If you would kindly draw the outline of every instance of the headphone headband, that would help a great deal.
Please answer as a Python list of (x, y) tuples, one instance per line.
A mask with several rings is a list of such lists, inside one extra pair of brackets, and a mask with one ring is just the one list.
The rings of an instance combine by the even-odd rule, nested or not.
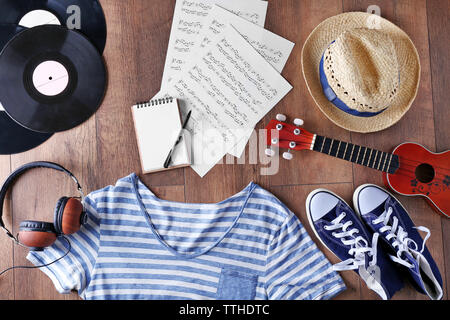
[(11, 186), (17, 178), (27, 171), (36, 168), (46, 168), (56, 170), (62, 172), (66, 174), (76, 183), (78, 191), (79, 191), (83, 200), (84, 196), (81, 185), (75, 176), (71, 172), (60, 165), (52, 162), (39, 161), (26, 164), (20, 167), (10, 174), (8, 178), (5, 181), (0, 191), (0, 227), (6, 232), (7, 236), (13, 239), (17, 243), (19, 242), (6, 227), (2, 219), (4, 202), (8, 191)]

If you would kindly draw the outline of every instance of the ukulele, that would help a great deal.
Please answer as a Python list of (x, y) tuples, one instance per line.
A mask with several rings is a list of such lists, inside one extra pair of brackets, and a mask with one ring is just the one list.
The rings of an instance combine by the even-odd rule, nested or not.
[(302, 119), (295, 119), (293, 125), (285, 123), (286, 119), (285, 115), (277, 115), (277, 120), (272, 120), (267, 127), (267, 146), (266, 155), (275, 156), (275, 148), (289, 150), (283, 153), (283, 158), (287, 160), (293, 160), (292, 151), (310, 150), (322, 153), (374, 169), (382, 172), (386, 187), (402, 195), (409, 196), (424, 196), (438, 213), (450, 219), (450, 151), (437, 154), (430, 151), (416, 143), (404, 143), (395, 148), (392, 153), (387, 153), (373, 149), (344, 142), (310, 133), (302, 128), (303, 123)]

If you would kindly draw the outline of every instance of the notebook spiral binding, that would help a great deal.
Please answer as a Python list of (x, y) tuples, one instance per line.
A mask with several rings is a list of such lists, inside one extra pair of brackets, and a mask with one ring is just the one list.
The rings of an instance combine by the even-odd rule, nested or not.
[(168, 97), (164, 98), (156, 99), (144, 102), (138, 102), (136, 105), (138, 109), (149, 107), (166, 104), (168, 103), (172, 103), (173, 99), (172, 97)]

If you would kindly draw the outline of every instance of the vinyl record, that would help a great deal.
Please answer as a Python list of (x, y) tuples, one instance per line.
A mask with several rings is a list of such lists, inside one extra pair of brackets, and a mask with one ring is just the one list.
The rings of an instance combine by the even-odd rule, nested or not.
[[(34, 148), (41, 144), (50, 138), (53, 134), (47, 134), (35, 132), (27, 129), (18, 124), (7, 115), (0, 102), (0, 155), (9, 155), (24, 152)], [(27, 29), (26, 28), (11, 24), (0, 24), (0, 52), (10, 39), (12, 39), (17, 34)]]
[(103, 98), (106, 86), (106, 70), (101, 56), (93, 44), (83, 34), (55, 25), (42, 25), (24, 31), (15, 36), (5, 47), (0, 56), (0, 101), (8, 115), (21, 125), (31, 130), (44, 133), (53, 133), (72, 129), (90, 118), (98, 109)]
[(0, 53), (4, 47), (8, 42), (10, 40), (16, 35), (22, 31), (26, 30), (26, 28), (24, 27), (13, 24), (8, 24), (0, 23)]
[(82, 33), (92, 41), (100, 53), (103, 53), (106, 41), (106, 23), (104, 14), (101, 6), (98, 0), (0, 0), (0, 23), (6, 23), (19, 25), (29, 28), (45, 24), (58, 24), (66, 27), (70, 29), (74, 29)]
[(18, 124), (7, 115), (5, 111), (0, 111), (0, 155), (9, 155), (24, 152), (32, 149), (38, 146), (49, 139), (53, 134), (47, 134), (35, 132), (27, 129)]

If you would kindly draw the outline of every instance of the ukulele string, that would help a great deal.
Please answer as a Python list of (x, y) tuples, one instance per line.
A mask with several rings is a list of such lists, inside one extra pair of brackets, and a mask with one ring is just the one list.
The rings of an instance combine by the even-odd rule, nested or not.
[[(407, 161), (416, 163), (421, 164), (423, 164), (423, 162), (419, 161), (406, 158), (402, 157), (401, 158), (402, 160), (406, 160)], [(436, 166), (433, 165), (432, 167), (436, 169), (442, 169), (443, 170), (448, 171), (448, 174), (450, 174), (450, 170), (449, 168), (445, 168)], [(410, 165), (413, 166), (417, 166), (415, 165)], [(434, 170), (436, 171), (438, 170)]]
[[(443, 175), (444, 177), (443, 181), (444, 180), (446, 175), (450, 175), (450, 168), (446, 168), (435, 166), (433, 166), (434, 170), (436, 174), (435, 176)], [(402, 157), (401, 156), (400, 160), (404, 160), (415, 163), (422, 164), (422, 162), (417, 160), (410, 159)], [(310, 134), (304, 134), (302, 135), (312, 140), (314, 137), (314, 135)], [(448, 173), (444, 173), (440, 170), (436, 170), (438, 169), (442, 169), (443, 170), (448, 171)], [(417, 167), (416, 165), (408, 164), (409, 166), (413, 167)], [(305, 143), (307, 148), (308, 147), (310, 146), (310, 143)], [(428, 176), (428, 178), (433, 178), (430, 176)], [(414, 173), (416, 172), (414, 171), (410, 171)], [(407, 164), (402, 163), (405, 165)]]
[[(444, 173), (440, 173), (439, 171), (435, 170), (434, 169), (434, 174), (423, 174), (424, 178), (428, 179), (432, 179), (434, 177), (439, 177), (442, 179), (439, 181), (444, 181), (448, 175)], [(416, 168), (419, 166), (415, 165), (411, 165), (406, 163), (402, 163), (403, 158), (400, 158), (400, 168), (406, 169), (405, 168), (405, 167), (409, 167), (413, 169), (409, 169), (408, 171), (413, 173), (416, 174)]]
[[(396, 175), (400, 175), (405, 176), (409, 178), (416, 178), (416, 175), (415, 168), (418, 166), (405, 163), (401, 163), (400, 169), (390, 165), (387, 167), (386, 171), (390, 171), (392, 169), (397, 169)], [(434, 172), (437, 173), (433, 176), (429, 175), (424, 175), (423, 178), (432, 180), (436, 182), (444, 183), (445, 179), (445, 175), (446, 174), (441, 174), (436, 171)], [(299, 143), (298, 145), (305, 148), (309, 148), (310, 147), (310, 143)], [(407, 174), (400, 174), (399, 171), (401, 170), (407, 172), (409, 173)], [(444, 177), (443, 179), (437, 178), (435, 178), (441, 175), (443, 175)], [(399, 160), (409, 160), (402, 157), (400, 157)], [(415, 169), (410, 169), (405, 168), (407, 166)], [(420, 163), (422, 163), (418, 161), (414, 162)], [(384, 170), (380, 170), (378, 171), (382, 171)], [(313, 137), (312, 135), (311, 138)]]
[[(411, 175), (406, 175), (409, 177), (416, 177), (416, 171), (417, 165), (416, 165), (405, 163), (405, 161), (408, 161), (414, 163), (421, 164), (422, 162), (415, 160), (402, 157), (398, 157), (401, 162), (401, 169), (404, 171), (411, 173)], [(433, 180), (437, 182), (445, 182), (447, 178), (447, 174), (446, 173), (442, 173), (441, 170), (437, 170), (437, 169), (441, 169), (445, 170), (450, 171), (450, 169), (439, 167), (433, 167), (435, 172), (434, 173), (436, 174), (432, 175), (423, 175), (424, 179), (429, 179)], [(303, 136), (311, 140), (313, 139), (315, 135), (311, 134), (307, 134), (303, 133)], [(299, 144), (305, 148), (309, 148), (311, 144), (310, 142), (304, 142), (306, 143), (301, 143)], [(400, 169), (390, 166), (387, 169), (388, 172), (391, 169)], [(443, 179), (433, 179), (440, 176), (442, 176), (441, 175), (445, 178)], [(410, 167), (414, 169), (407, 169), (404, 167)]]

